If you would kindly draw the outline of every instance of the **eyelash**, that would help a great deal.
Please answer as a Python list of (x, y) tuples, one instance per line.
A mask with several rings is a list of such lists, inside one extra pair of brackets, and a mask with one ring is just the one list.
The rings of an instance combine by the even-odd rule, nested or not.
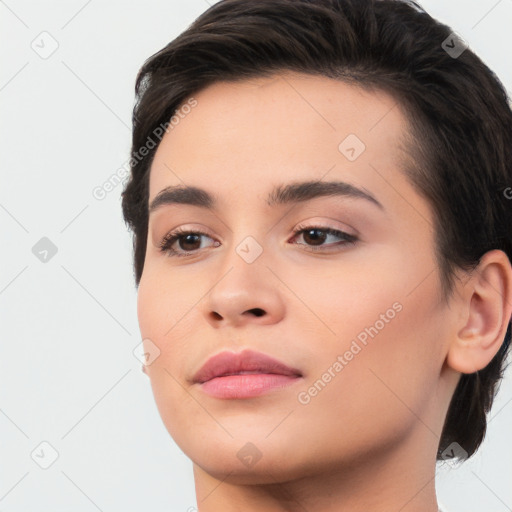
[[(199, 250), (181, 253), (173, 249), (172, 250), (172, 245), (182, 237), (190, 234), (199, 235), (203, 235), (212, 238), (206, 233), (199, 230), (186, 230), (178, 228), (164, 237), (159, 245), (160, 251), (172, 257), (175, 256), (179, 257), (188, 256), (192, 254), (196, 254)], [(355, 235), (352, 235), (342, 231), (330, 228), (318, 226), (298, 226), (296, 230), (294, 230), (292, 239), (294, 238), (302, 233), (313, 230), (317, 230), (329, 235), (334, 235), (344, 240), (344, 242), (336, 245), (340, 245), (355, 244), (358, 239)], [(327, 246), (308, 246), (308, 251), (315, 252), (322, 251), (322, 248)], [(307, 244), (299, 244), (303, 246)], [(326, 247), (333, 247), (331, 245)]]

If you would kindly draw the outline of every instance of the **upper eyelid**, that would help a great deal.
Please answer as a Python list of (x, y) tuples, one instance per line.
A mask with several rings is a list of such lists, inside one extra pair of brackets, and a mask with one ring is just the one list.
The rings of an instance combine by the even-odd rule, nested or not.
[[(346, 229), (353, 230), (357, 235), (357, 230), (354, 228), (335, 218), (327, 216), (316, 215), (312, 217), (322, 217), (324, 220), (307, 220), (295, 223), (292, 231), (297, 231), (299, 228), (306, 229), (314, 227), (316, 228), (333, 229), (340, 231), (346, 231)], [(210, 228), (202, 227), (182, 227), (188, 225), (185, 223), (177, 226), (165, 232), (168, 233), (175, 231), (188, 231), (193, 232), (200, 231), (208, 234)], [(347, 227), (338, 227), (328, 224), (328, 222), (345, 224), (343, 225)], [(228, 229), (232, 234), (232, 229)], [(275, 223), (272, 228), (275, 226)]]

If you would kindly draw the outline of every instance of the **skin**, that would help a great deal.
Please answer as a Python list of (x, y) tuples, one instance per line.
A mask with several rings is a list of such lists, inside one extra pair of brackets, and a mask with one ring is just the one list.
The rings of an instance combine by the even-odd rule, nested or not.
[[(160, 415), (171, 437), (192, 461), (199, 512), (268, 511), (437, 512), (435, 489), (436, 452), (449, 402), (461, 374), (484, 368), (501, 346), (512, 307), (512, 270), (505, 254), (497, 250), (486, 253), (475, 273), (460, 276), (450, 303), (442, 302), (440, 276), (434, 253), (433, 214), (429, 204), (418, 195), (400, 171), (400, 137), (408, 130), (405, 118), (391, 97), (323, 77), (284, 72), (272, 76), (234, 83), (218, 82), (194, 95), (198, 105), (164, 136), (150, 169), (150, 202), (167, 185), (196, 185), (215, 195), (220, 200), (214, 211), (186, 204), (164, 205), (150, 214), (146, 259), (138, 293), (138, 316), (142, 337), (158, 347), (160, 355), (146, 368)], [(191, 378), (209, 357), (224, 350), (240, 351), (246, 348), (261, 351), (301, 370), (303, 377), (290, 386), (249, 400), (223, 400), (206, 395)], [(359, 198), (333, 196), (271, 207), (265, 201), (273, 186), (299, 180), (335, 180), (348, 182), (371, 193), (385, 209)], [(402, 308), (384, 326), (306, 405), (299, 402), (298, 395), (311, 387), (366, 328), (374, 325), (397, 302)], [(176, 227), (206, 231), (193, 254), (182, 257), (170, 256), (158, 251), (162, 238)], [(357, 243), (345, 245), (337, 236), (328, 236), (319, 252), (311, 252), (311, 238), (292, 232), (299, 225), (338, 229), (359, 236)], [(367, 148), (352, 162), (337, 148), (348, 134), (356, 134)], [(264, 251), (253, 263), (247, 263), (235, 250), (248, 235), (254, 238)], [(262, 457), (252, 466), (242, 463), (236, 453), (250, 441)], [(260, 317), (251, 312), (252, 307), (264, 310)], [(191, 250), (183, 241), (177, 251)]]

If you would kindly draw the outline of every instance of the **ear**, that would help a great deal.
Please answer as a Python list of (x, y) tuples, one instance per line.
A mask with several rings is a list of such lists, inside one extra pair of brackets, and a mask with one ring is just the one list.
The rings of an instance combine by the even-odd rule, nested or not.
[(497, 353), (503, 342), (512, 313), (512, 267), (506, 254), (500, 250), (492, 250), (483, 255), (477, 268), (472, 272), (460, 291), (460, 299), (457, 303), (460, 314), (456, 328), (456, 332), (450, 344), (446, 362), (452, 369), (465, 374), (471, 374), (486, 367)]

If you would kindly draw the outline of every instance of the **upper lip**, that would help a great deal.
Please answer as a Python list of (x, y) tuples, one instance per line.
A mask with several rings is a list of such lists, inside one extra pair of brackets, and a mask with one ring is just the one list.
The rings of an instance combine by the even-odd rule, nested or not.
[(216, 377), (239, 374), (243, 372), (266, 373), (296, 376), (302, 376), (301, 372), (296, 368), (292, 368), (280, 361), (263, 353), (250, 350), (246, 350), (239, 352), (223, 351), (209, 358), (193, 377), (194, 382), (203, 383)]

